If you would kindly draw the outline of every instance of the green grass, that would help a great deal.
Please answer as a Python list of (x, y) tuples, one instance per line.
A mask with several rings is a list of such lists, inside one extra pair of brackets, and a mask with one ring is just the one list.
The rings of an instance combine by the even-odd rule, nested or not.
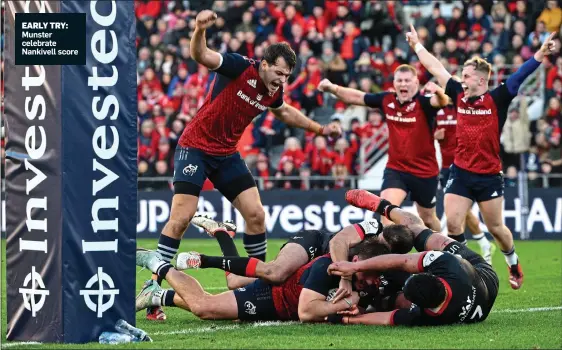
[[(519, 291), (512, 291), (507, 280), (507, 271), (503, 257), (499, 251), (494, 255), (494, 265), (500, 277), (500, 291), (492, 313), (485, 322), (479, 324), (426, 328), (393, 328), (389, 327), (286, 324), (278, 323), (261, 325), (245, 324), (228, 321), (214, 322), (198, 320), (188, 312), (173, 308), (165, 308), (169, 320), (162, 322), (149, 322), (144, 319), (145, 312), (137, 313), (137, 326), (147, 331), (155, 342), (104, 347), (121, 348), (562, 348), (562, 310), (522, 312), (530, 308), (562, 306), (562, 241), (545, 242), (516, 242), (517, 248), (525, 274), (525, 283)], [(212, 293), (222, 292), (225, 284), (224, 272), (216, 270), (201, 270), (190, 272)], [(195, 250), (209, 254), (220, 254), (217, 243), (210, 239), (182, 241), (182, 251)], [(101, 348), (100, 344), (93, 343), (84, 345), (60, 344), (10, 346), (12, 348)], [(268, 257), (274, 257), (284, 241), (269, 240)], [(137, 274), (137, 290), (151, 274), (145, 270)], [(148, 248), (156, 248), (157, 240), (139, 240), (138, 245)], [(6, 311), (5, 298), (3, 298), (2, 309), (3, 328), (5, 329)], [(244, 251), (237, 239), (239, 250)], [(5, 297), (4, 282), (2, 292)]]

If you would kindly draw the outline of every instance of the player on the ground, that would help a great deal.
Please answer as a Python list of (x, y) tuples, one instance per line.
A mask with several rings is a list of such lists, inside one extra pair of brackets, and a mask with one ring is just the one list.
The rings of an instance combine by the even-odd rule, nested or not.
[(340, 323), (380, 325), (440, 325), (460, 323), (472, 323), (484, 321), (490, 313), (498, 293), (499, 283), (497, 275), (491, 266), (485, 262), (483, 258), (455, 240), (439, 234), (433, 234), (416, 215), (407, 212), (377, 196), (364, 190), (354, 190), (346, 192), (346, 199), (350, 204), (362, 208), (372, 210), (390, 219), (396, 223), (406, 225), (415, 235), (415, 248), (422, 253), (402, 255), (392, 254), (355, 262), (337, 262), (329, 266), (329, 273), (348, 278), (353, 274), (398, 269), (414, 274), (406, 282), (403, 289), (404, 297), (412, 303), (412, 307), (399, 309), (389, 312), (377, 312), (354, 316), (331, 315), (329, 321)]
[[(210, 256), (193, 252), (186, 252), (178, 254), (176, 268), (180, 270), (191, 268), (218, 268), (227, 271), (227, 284), (230, 289), (240, 288), (259, 278), (270, 284), (280, 284), (284, 282), (301, 267), (318, 256), (330, 254), (334, 261), (347, 261), (350, 249), (366, 239), (376, 239), (382, 244), (387, 246), (392, 253), (408, 253), (413, 247), (413, 235), (404, 225), (391, 225), (384, 228), (377, 219), (372, 219), (348, 226), (337, 233), (331, 233), (319, 230), (304, 230), (289, 239), (282, 247), (274, 261), (264, 262), (251, 257), (240, 257), (233, 240), (237, 226), (230, 222), (222, 223), (201, 215), (197, 215), (192, 220), (193, 224), (203, 228), (210, 236), (216, 238), (224, 256)], [(336, 302), (352, 293), (351, 280), (342, 279), (334, 298)]]
[(455, 156), (447, 186), (444, 202), (449, 234), (461, 243), (465, 243), (463, 224), (467, 212), (475, 200), (478, 204), (487, 228), (494, 237), (505, 256), (510, 275), (510, 284), (513, 289), (519, 289), (523, 282), (523, 274), (513, 241), (513, 235), (503, 222), (503, 194), (504, 186), (500, 150), (500, 135), (507, 116), (508, 107), (524, 80), (539, 67), (545, 56), (555, 52), (554, 37), (557, 33), (552, 33), (545, 41), (539, 50), (502, 84), (493, 90), (489, 90), (489, 80), (492, 66), (482, 58), (474, 57), (465, 62), (462, 72), (461, 83), (451, 79), (451, 75), (439, 61), (425, 49), (420, 42), (414, 27), (410, 25), (411, 31), (406, 34), (408, 42), (418, 56), (420, 61), (437, 80), (440, 85), (446, 88), (446, 93), (452, 100), (457, 110), (457, 143)]
[[(147, 268), (170, 284), (173, 290), (164, 290), (155, 283), (146, 288), (136, 297), (136, 311), (150, 307), (167, 306), (176, 306), (191, 312), (201, 319), (258, 321), (273, 320), (299, 320), (303, 322), (323, 322), (328, 315), (346, 310), (355, 309), (360, 300), (359, 292), (355, 291), (351, 296), (334, 303), (331, 299), (331, 294), (337, 289), (340, 278), (327, 273), (327, 269), (332, 261), (329, 255), (321, 256), (302, 266), (281, 285), (271, 285), (259, 278), (245, 287), (215, 295), (207, 294), (196, 279), (177, 270), (169, 263), (163, 260), (160, 254), (154, 251), (137, 251), (137, 265)], [(365, 241), (353, 248), (350, 257), (354, 262), (389, 252), (388, 247), (376, 241)], [(359, 290), (369, 290), (370, 286), (375, 285), (378, 274), (356, 274), (353, 285)]]
[[(437, 112), (436, 123), (436, 129), (433, 137), (439, 142), (442, 160), (442, 164), (439, 177), (440, 184), (444, 191), (449, 177), (450, 167), (453, 162), (456, 146), (456, 128), (457, 122), (455, 106), (451, 103)], [(492, 255), (495, 248), (488, 240), (484, 232), (480, 229), (479, 220), (469, 209), (465, 218), (466, 225), (472, 236), (478, 243), (480, 247), (482, 257), (490, 264), (492, 264)], [(435, 88), (435, 84), (429, 81), (424, 88), (427, 92), (432, 92)]]
[[(183, 235), (197, 209), (198, 197), (204, 182), (208, 177), (217, 189), (229, 200), (245, 219), (246, 229), (243, 238), (245, 249), (249, 255), (261, 260), (265, 260), (267, 244), (264, 224), (265, 215), (255, 181), (244, 161), (237, 151), (237, 144), (243, 132), (255, 117), (269, 108), (277, 118), (291, 126), (302, 128), (319, 134), (337, 136), (341, 134), (341, 128), (335, 123), (323, 126), (309, 119), (296, 109), (283, 102), (283, 85), (291, 74), (296, 63), (296, 55), (287, 43), (272, 44), (265, 50), (263, 60), (258, 61), (236, 54), (227, 53), (222, 55), (208, 48), (205, 39), (206, 29), (214, 23), (217, 16), (213, 11), (205, 10), (196, 15), (196, 26), (190, 44), (191, 54), (194, 60), (217, 73), (203, 104), (191, 122), (185, 127), (174, 156), (174, 195), (172, 201), (170, 216), (159, 238), (158, 251), (166, 261), (172, 260), (178, 249)], [(150, 309), (147, 315), (148, 319), (165, 319), (162, 309)]]
[[(448, 103), (448, 98), (442, 89), (436, 89), (436, 94), (431, 97), (420, 95), (416, 69), (408, 65), (401, 65), (394, 72), (394, 85), (395, 93), (386, 92), (373, 94), (336, 85), (325, 79), (320, 82), (317, 89), (332, 93), (345, 103), (356, 105), (363, 105), (381, 109), (386, 118), (389, 131), (388, 163), (384, 172), (381, 196), (396, 205), (400, 205), (408, 195), (415, 203), (420, 216), (426, 225), (436, 231), (440, 231), (440, 222), (436, 215), (436, 197), (439, 172), (433, 136), (434, 121), (437, 111)], [(385, 226), (392, 223), (385, 218), (382, 222)]]

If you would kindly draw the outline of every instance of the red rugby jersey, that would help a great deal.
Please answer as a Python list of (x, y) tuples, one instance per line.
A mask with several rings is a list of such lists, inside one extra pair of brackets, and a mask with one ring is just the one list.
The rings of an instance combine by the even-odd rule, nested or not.
[(329, 253), (316, 258), (298, 269), (294, 274), (281, 285), (271, 287), (275, 309), (280, 320), (299, 320), (298, 309), (300, 294), (303, 288), (307, 288), (324, 295), (329, 296), (331, 289), (338, 289), (340, 277), (336, 276), (328, 275), (327, 270), (332, 261)]
[(238, 54), (227, 53), (222, 56), (221, 64), (216, 70), (216, 74), (203, 104), (191, 122), (187, 125), (182, 134), (179, 141), (179, 146), (199, 149), (211, 155), (222, 156), (230, 155), (237, 152), (237, 145), (245, 129), (257, 115), (267, 111), (268, 107), (279, 108), (283, 105), (283, 88), (278, 89), (274, 94), (269, 92), (259, 75), (259, 66), (260, 62)]
[(436, 119), (436, 129), (445, 129), (445, 134), (444, 139), (440, 140), (439, 141), (442, 159), (442, 168), (448, 168), (453, 163), (457, 141), (456, 138), (456, 129), (457, 123), (456, 112), (454, 106), (449, 105), (438, 111)]
[(436, 177), (439, 172), (433, 136), (433, 128), (436, 114), (438, 109), (431, 106), (429, 97), (416, 94), (413, 99), (402, 104), (394, 93), (385, 92), (374, 94), (365, 94), (364, 101), (367, 106), (381, 109), (385, 116), (389, 131), (388, 168), (408, 173), (421, 178)]
[(515, 96), (510, 93), (506, 85), (502, 84), (496, 88), (479, 96), (468, 98), (464, 96), (464, 91), (460, 82), (450, 79), (446, 87), (446, 93), (454, 102), (457, 114), (457, 143), (454, 164), (460, 168), (478, 174), (497, 174), (503, 169), (500, 157), (500, 137), (503, 126), (507, 118), (507, 112), (509, 105)]

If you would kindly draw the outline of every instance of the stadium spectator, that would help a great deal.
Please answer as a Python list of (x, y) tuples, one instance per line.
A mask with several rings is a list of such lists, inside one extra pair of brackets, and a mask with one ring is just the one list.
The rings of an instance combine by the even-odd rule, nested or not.
[(530, 126), (527, 109), (528, 105), (526, 98), (522, 97), (519, 102), (519, 107), (511, 107), (508, 113), (508, 117), (505, 123), (501, 137), (501, 142), (504, 148), (503, 163), (504, 171), (513, 166), (516, 170), (520, 168), (520, 155), (529, 151), (531, 138)]
[(537, 19), (538, 22), (544, 22), (547, 32), (554, 32), (559, 31), (560, 27), (562, 24), (562, 10), (556, 0), (547, 0), (545, 8)]
[[(282, 167), (276, 174), (276, 178), (278, 179), (276, 187), (280, 189), (299, 189), (301, 186), (301, 182), (299, 179), (295, 179), (292, 177), (299, 177), (299, 171), (295, 167), (295, 165), (292, 160), (287, 160), (283, 162)], [(288, 179), (281, 179), (284, 177), (291, 177)]]
[(278, 169), (280, 172), (283, 168), (285, 162), (289, 161), (293, 163), (294, 167), (298, 169), (304, 163), (305, 159), (305, 155), (300, 144), (300, 141), (294, 137), (290, 137), (285, 140), (284, 149), (278, 165)]

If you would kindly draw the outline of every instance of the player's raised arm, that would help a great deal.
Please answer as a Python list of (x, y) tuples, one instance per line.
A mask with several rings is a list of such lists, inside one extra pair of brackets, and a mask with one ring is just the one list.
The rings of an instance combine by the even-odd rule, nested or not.
[(411, 23), (410, 26), (410, 32), (406, 33), (406, 38), (410, 46), (414, 50), (423, 66), (436, 78), (440, 86), (444, 88), (446, 87), (447, 83), (451, 77), (451, 75), (437, 58), (435, 58), (432, 54), (428, 52), (420, 42), (417, 32)]
[(512, 96), (516, 96), (520, 87), (525, 79), (537, 69), (540, 65), (544, 59), (544, 57), (550, 55), (556, 51), (555, 43), (553, 39), (557, 35), (554, 31), (544, 42), (539, 50), (535, 53), (533, 57), (528, 60), (522, 65), (520, 66), (518, 70), (507, 79), (506, 84), (509, 91)]
[(284, 102), (279, 108), (272, 108), (270, 109), (276, 118), (291, 126), (296, 127), (322, 135), (336, 137), (340, 136), (342, 132), (341, 126), (337, 123), (332, 123), (325, 125), (321, 125), (305, 116), (302, 112)]
[(322, 92), (328, 92), (334, 94), (338, 99), (347, 104), (358, 105), (366, 106), (365, 97), (366, 93), (355, 89), (343, 87), (336, 84), (331, 83), (328, 79), (323, 79), (318, 85), (317, 89)]
[(195, 61), (203, 65), (212, 70), (215, 69), (221, 65), (222, 56), (218, 53), (208, 48), (206, 42), (205, 33), (207, 28), (214, 24), (214, 23), (217, 18), (217, 14), (209, 10), (202, 10), (196, 17), (196, 25), (190, 44), (190, 49), (191, 55)]

